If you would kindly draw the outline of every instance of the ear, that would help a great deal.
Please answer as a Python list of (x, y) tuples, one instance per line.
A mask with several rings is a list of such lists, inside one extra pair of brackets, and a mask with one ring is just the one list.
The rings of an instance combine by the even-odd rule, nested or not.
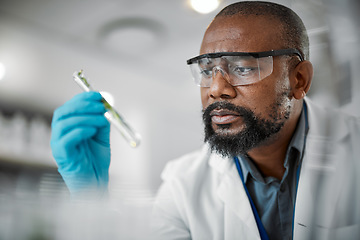
[(306, 94), (309, 90), (310, 88), (313, 75), (313, 67), (311, 62), (306, 60), (299, 63), (292, 72), (291, 75), (292, 90), (294, 98), (299, 100), (304, 98)]

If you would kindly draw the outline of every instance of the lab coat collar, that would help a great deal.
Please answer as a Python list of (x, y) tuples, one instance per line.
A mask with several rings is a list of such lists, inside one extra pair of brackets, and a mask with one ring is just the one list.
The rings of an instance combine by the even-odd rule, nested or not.
[[(326, 204), (328, 210), (334, 208), (340, 195), (338, 191), (342, 189), (338, 180), (337, 172), (341, 172), (339, 169), (346, 165), (350, 157), (348, 147), (350, 130), (348, 129), (344, 115), (339, 112), (336, 113), (316, 106), (307, 98), (305, 100), (308, 108), (309, 130), (306, 142), (305, 152), (301, 169), (296, 202), (295, 213), (294, 234), (300, 236), (308, 236), (305, 234), (310, 234), (310, 226), (314, 225), (314, 219), (312, 213), (320, 206), (315, 204), (321, 202), (321, 206)], [(335, 212), (333, 211), (327, 211), (317, 215), (317, 225), (324, 227), (331, 227)], [(319, 200), (319, 191), (323, 192), (332, 193), (331, 197), (323, 201)], [(322, 185), (320, 186), (319, 180), (321, 180)], [(305, 237), (300, 239), (307, 239)]]
[(346, 124), (346, 121), (344, 121), (344, 114), (329, 115), (329, 110), (327, 109), (316, 106), (309, 98), (305, 97), (305, 102), (307, 106), (308, 111), (309, 131), (309, 137), (314, 137), (319, 138), (330, 139), (333, 141), (340, 141), (344, 138), (349, 135), (349, 131)]
[(235, 165), (233, 159), (225, 157), (215, 153), (212, 153), (209, 159), (209, 164), (214, 170), (220, 174), (220, 180), (216, 192), (218, 197), (224, 204), (225, 216), (225, 222), (232, 223), (225, 227), (225, 237), (227, 231), (232, 234), (238, 231), (237, 229), (244, 229), (238, 224), (245, 224), (246, 228), (253, 233), (253, 237), (260, 239), (260, 237), (254, 216), (251, 207), (250, 203), (240, 178)]

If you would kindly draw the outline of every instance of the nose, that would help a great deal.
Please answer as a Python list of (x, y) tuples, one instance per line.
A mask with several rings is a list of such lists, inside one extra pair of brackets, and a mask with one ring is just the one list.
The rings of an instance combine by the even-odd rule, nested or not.
[(212, 82), (208, 93), (210, 98), (217, 99), (228, 99), (235, 98), (237, 94), (235, 88), (229, 83), (230, 77), (227, 72), (220, 68), (215, 67), (213, 70)]

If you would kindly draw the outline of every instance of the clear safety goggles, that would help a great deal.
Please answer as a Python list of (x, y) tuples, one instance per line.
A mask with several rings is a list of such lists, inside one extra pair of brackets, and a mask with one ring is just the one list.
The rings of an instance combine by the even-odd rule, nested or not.
[(296, 49), (281, 49), (279, 50), (274, 50), (263, 52), (221, 52), (204, 54), (187, 60), (187, 63), (190, 67), (192, 75), (196, 84), (201, 87), (210, 87), (213, 79), (216, 75), (219, 71), (225, 79), (233, 86), (247, 85), (255, 83), (269, 76), (273, 71), (273, 57), (283, 55), (298, 55), (302, 62), (303, 58), (300, 52)]

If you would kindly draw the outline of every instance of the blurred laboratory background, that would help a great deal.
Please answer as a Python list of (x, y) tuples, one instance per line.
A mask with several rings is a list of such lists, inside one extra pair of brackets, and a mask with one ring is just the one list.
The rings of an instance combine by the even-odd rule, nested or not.
[[(146, 202), (152, 200), (161, 182), (160, 174), (167, 161), (199, 148), (203, 143), (203, 130), (199, 89), (192, 81), (186, 60), (198, 54), (203, 34), (207, 26), (215, 15), (222, 7), (237, 1), (143, 0), (0, 0), (0, 198), (13, 206), (13, 211), (1, 207), (1, 224), (6, 231), (0, 234), (0, 239), (17, 239), (12, 227), (21, 217), (24, 227), (26, 222), (22, 212), (39, 209), (31, 204), (10, 204), (16, 202), (28, 202), (32, 199), (52, 199), (57, 201), (66, 197), (67, 190), (57, 172), (56, 164), (52, 157), (49, 144), (51, 132), (50, 126), (53, 111), (82, 90), (72, 81), (72, 74), (82, 68), (95, 89), (108, 93), (116, 108), (142, 136), (142, 144), (133, 150), (114, 128), (111, 133), (112, 159), (110, 170), (110, 196), (117, 200), (119, 206), (127, 203)], [(315, 101), (332, 108), (340, 108), (352, 114), (360, 115), (360, 82), (358, 78), (360, 71), (360, 5), (358, 0), (274, 0), (276, 2), (290, 7), (298, 13), (307, 27), (310, 39), (310, 53), (315, 69), (312, 87), (308, 96)], [(35, 236), (46, 236), (47, 232), (28, 227), (23, 234), (31, 233)], [(39, 222), (36, 229), (50, 229)], [(136, 217), (130, 223), (140, 221)], [(88, 224), (95, 227), (95, 221)], [(44, 206), (49, 211), (54, 208)], [(50, 217), (42, 215), (38, 219)]]

